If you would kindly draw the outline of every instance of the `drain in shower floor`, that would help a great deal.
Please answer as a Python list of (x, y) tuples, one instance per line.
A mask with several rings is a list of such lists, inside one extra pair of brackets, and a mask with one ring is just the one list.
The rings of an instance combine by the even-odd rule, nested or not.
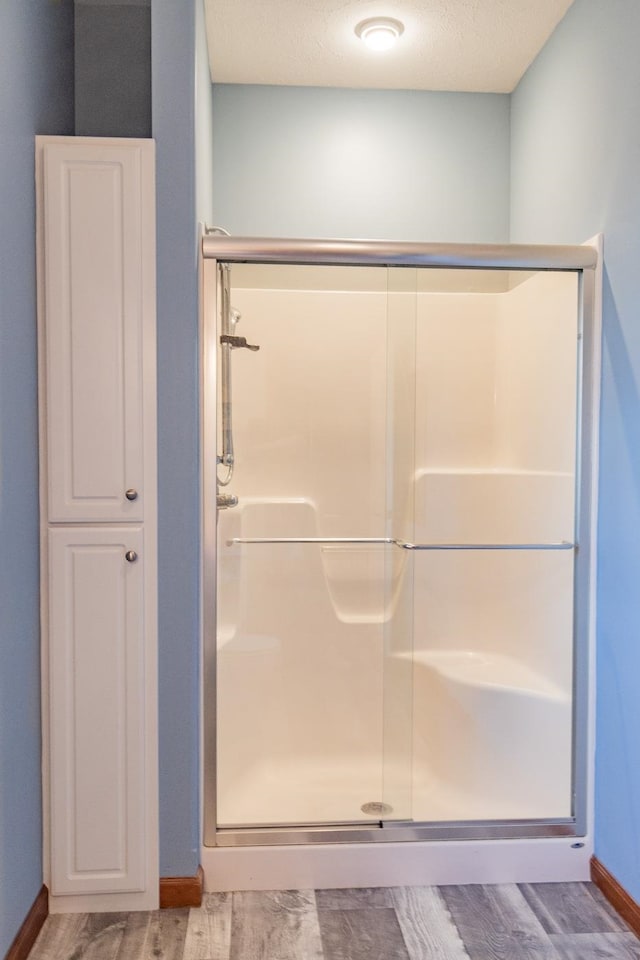
[(360, 809), (364, 814), (372, 816), (381, 817), (390, 815), (393, 811), (392, 805), (379, 801), (372, 801), (363, 804)]

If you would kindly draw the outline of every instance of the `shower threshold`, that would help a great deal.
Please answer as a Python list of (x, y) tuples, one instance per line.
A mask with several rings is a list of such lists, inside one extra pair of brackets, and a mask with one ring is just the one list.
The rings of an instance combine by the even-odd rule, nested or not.
[(201, 846), (201, 859), (207, 892), (235, 890), (282, 890), (302, 888), (367, 888), (383, 886), (428, 886), (440, 884), (565, 882), (589, 880), (593, 841), (589, 834), (577, 838), (573, 822), (429, 824), (380, 822), (376, 824), (314, 826), (289, 828), (219, 829), (215, 836), (215, 846)]
[[(574, 818), (548, 820), (532, 820), (444, 822), (419, 822), (408, 820), (380, 820), (376, 822), (320, 824), (222, 827), (216, 830), (214, 847), (233, 847), (314, 844), (390, 843), (443, 840), (449, 841), (534, 839), (539, 838), (579, 838)], [(579, 840), (577, 849), (584, 845)]]

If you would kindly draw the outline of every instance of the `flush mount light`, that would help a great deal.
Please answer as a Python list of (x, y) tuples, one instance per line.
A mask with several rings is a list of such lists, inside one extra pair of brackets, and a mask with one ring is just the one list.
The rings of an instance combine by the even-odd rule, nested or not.
[(356, 35), (365, 42), (370, 49), (377, 51), (386, 51), (394, 45), (404, 31), (404, 25), (399, 21), (392, 18), (379, 17), (367, 19), (360, 22), (355, 28)]

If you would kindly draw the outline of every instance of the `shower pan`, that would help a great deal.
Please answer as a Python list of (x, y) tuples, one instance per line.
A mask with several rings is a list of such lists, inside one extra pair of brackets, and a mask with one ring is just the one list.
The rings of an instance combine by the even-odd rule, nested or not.
[[(383, 858), (413, 865), (395, 872), (399, 882), (448, 882), (420, 864), (420, 852), (463, 849), (478, 862), (478, 851), (518, 849), (520, 879), (541, 879), (542, 850), (555, 878), (584, 877), (590, 847), (591, 683), (599, 337), (595, 247), (418, 245), (380, 242), (240, 239), (215, 235), (203, 238), (203, 571), (204, 861), (209, 889), (221, 888), (234, 857), (244, 857), (234, 884), (269, 886), (250, 856), (268, 853), (306, 866), (281, 880), (319, 876), (315, 864), (348, 848), (353, 863), (376, 854), (380, 882), (391, 882)], [(372, 872), (336, 868), (321, 877), (332, 886), (377, 882)], [(455, 882), (477, 875), (461, 868)], [(526, 867), (526, 848), (539, 866)]]

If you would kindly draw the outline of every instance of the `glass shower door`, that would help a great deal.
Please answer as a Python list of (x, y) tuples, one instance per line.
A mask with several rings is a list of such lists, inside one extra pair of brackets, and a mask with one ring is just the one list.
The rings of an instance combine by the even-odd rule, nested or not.
[(416, 414), (414, 544), (414, 737), (413, 817), (418, 822), (442, 822), (568, 820), (573, 812), (574, 561), (577, 392), (579, 384), (578, 278), (575, 273), (510, 273), (479, 271), (425, 271), (419, 282), (416, 348)]
[(407, 820), (422, 824), (566, 821), (573, 815), (575, 500), (579, 379), (578, 274), (365, 267), (245, 265), (231, 267), (225, 344), (234, 382), (225, 402), (231, 406), (234, 464), (222, 464), (223, 500), (218, 512), (217, 695), (217, 823), (220, 829), (346, 825), (380, 827)]
[[(407, 517), (413, 430), (405, 428), (402, 440), (394, 436), (393, 422), (412, 404), (406, 395), (407, 371), (393, 368), (411, 352), (389, 341), (392, 313), (387, 269), (235, 265), (231, 268), (229, 298), (222, 308), (232, 311), (223, 336), (233, 377), (229, 396), (233, 436), (233, 470), (223, 469), (225, 502), (218, 514), (217, 663), (217, 824), (222, 828), (378, 823), (386, 818), (407, 819), (411, 814), (411, 735), (410, 588), (405, 557), (394, 542), (399, 528), (393, 514), (401, 503)], [(395, 473), (402, 476), (405, 494), (394, 504)], [(241, 337), (260, 350), (245, 350)], [(406, 336), (413, 330), (408, 313)]]

